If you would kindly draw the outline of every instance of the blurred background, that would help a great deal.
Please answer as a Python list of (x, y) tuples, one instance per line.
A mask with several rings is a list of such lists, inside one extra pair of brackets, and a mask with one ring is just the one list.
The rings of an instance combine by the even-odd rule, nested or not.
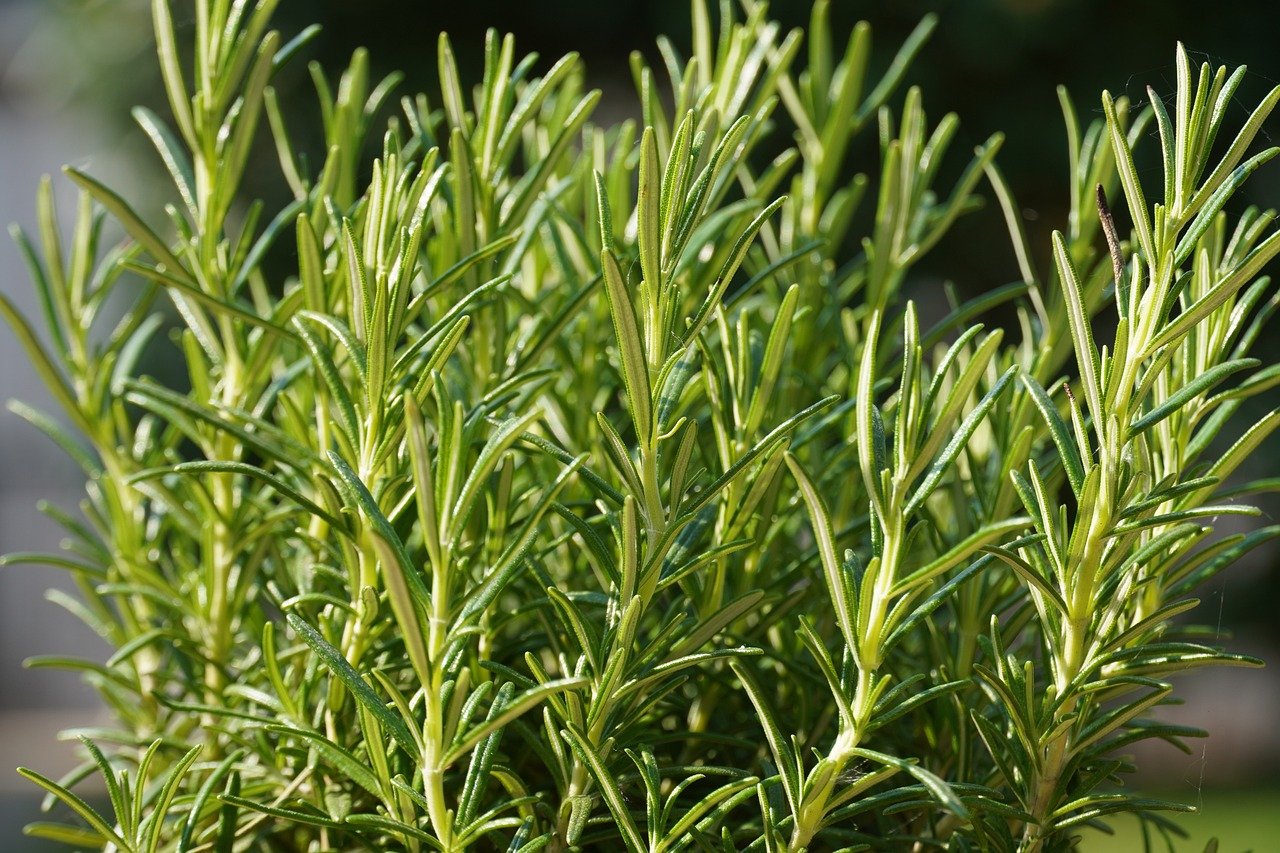
[[(1268, 2), (1205, 3), (1194, 0), (983, 0), (867, 2), (835, 1), (837, 35), (864, 18), (873, 24), (876, 68), (882, 68), (923, 14), (936, 11), (941, 22), (907, 79), (923, 88), (932, 123), (950, 110), (961, 116), (960, 153), (999, 129), (1008, 135), (999, 160), (1018, 197), (1034, 246), (1047, 255), (1048, 234), (1064, 217), (1066, 151), (1055, 85), (1066, 84), (1084, 122), (1098, 115), (1101, 89), (1143, 100), (1147, 84), (1164, 94), (1172, 91), (1174, 43), (1183, 40), (1194, 60), (1249, 67), (1232, 126), (1280, 79), (1280, 8)], [(36, 181), (67, 163), (84, 166), (144, 208), (166, 201), (150, 189), (162, 167), (127, 111), (137, 103), (165, 112), (146, 1), (140, 0), (0, 0), (0, 220), (33, 228)], [(1269, 670), (1213, 670), (1183, 680), (1179, 692), (1187, 704), (1165, 710), (1166, 717), (1214, 731), (1187, 756), (1168, 747), (1149, 748), (1138, 760), (1143, 788), (1204, 807), (1204, 813), (1186, 820), (1193, 837), (1185, 849), (1199, 851), (1210, 833), (1221, 835), (1223, 851), (1280, 849), (1280, 601), (1280, 548), (1261, 548), (1204, 595), (1198, 621), (1220, 627), (1230, 648), (1272, 661)], [(682, 49), (690, 42), (686, 0), (472, 0), (466, 3), (425, 3), (419, 0), (283, 0), (276, 24), (288, 37), (314, 21), (325, 29), (303, 53), (336, 77), (356, 47), (369, 47), (375, 72), (405, 71), (401, 91), (435, 93), (435, 37), (448, 30), (467, 80), (478, 80), (485, 28), (515, 32), (519, 49), (552, 58), (577, 49), (606, 97), (596, 117), (603, 121), (637, 113), (627, 56), (637, 49), (656, 59), (654, 38), (665, 33)], [(21, 836), (21, 825), (34, 818), (40, 797), (11, 769), (21, 763), (55, 777), (73, 765), (73, 751), (56, 737), (61, 728), (92, 725), (98, 712), (93, 693), (68, 674), (22, 668), (22, 659), (38, 654), (107, 655), (96, 637), (42, 594), (66, 583), (56, 571), (30, 567), (0, 569), (0, 852), (41, 850)], [(84, 490), (73, 467), (18, 417), (0, 411), (0, 552), (57, 550), (57, 529), (36, 510), (40, 499), (73, 509)], [(1012, 281), (1017, 273), (998, 214), (989, 208), (963, 220), (919, 273), (926, 292), (945, 279), (969, 294)], [(0, 399), (18, 398), (53, 411), (47, 397), (7, 327), (0, 334)], [(290, 125), (296, 137), (317, 139), (319, 131), (304, 63), (294, 62), (276, 86), (297, 117)], [(0, 289), (33, 314), (37, 308), (17, 251), (8, 239), (0, 240)], [(1280, 169), (1272, 164), (1250, 180), (1250, 202), (1275, 205), (1280, 197)], [(265, 151), (251, 189), (268, 199), (284, 197), (273, 156)], [(809, 2), (774, 0), (771, 14), (789, 27), (806, 24)], [(1084, 850), (1138, 850), (1134, 836), (1085, 839)], [(1280, 476), (1280, 445), (1275, 442), (1258, 457), (1270, 476)], [(1280, 501), (1263, 495), (1264, 524), (1280, 515)], [(878, 170), (874, 147), (867, 146), (858, 170)], [(1280, 336), (1272, 335), (1263, 359), (1280, 360)], [(1280, 402), (1274, 394), (1257, 401), (1251, 416)], [(1273, 118), (1262, 136), (1280, 140), (1280, 119)], [(175, 18), (190, 23), (187, 3), (176, 2)], [(65, 182), (58, 184), (64, 211), (73, 210)]]

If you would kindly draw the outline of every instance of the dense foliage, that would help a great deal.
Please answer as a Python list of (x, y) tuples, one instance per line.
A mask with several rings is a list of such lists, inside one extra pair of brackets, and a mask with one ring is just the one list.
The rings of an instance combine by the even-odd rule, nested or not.
[[(34, 664), (77, 669), (101, 691), (119, 726), (86, 736), (87, 764), (61, 782), (22, 769), (81, 820), (32, 825), (32, 834), (123, 851), (441, 849), (1067, 850), (1081, 828), (1133, 811), (1158, 839), (1178, 831), (1162, 812), (1185, 808), (1125, 793), (1128, 744), (1204, 734), (1148, 718), (1172, 693), (1167, 677), (1205, 664), (1256, 664), (1218, 649), (1181, 620), (1197, 587), (1278, 530), (1214, 537), (1212, 518), (1255, 511), (1233, 499), (1265, 484), (1227, 482), (1280, 422), (1279, 411), (1242, 430), (1231, 419), (1245, 400), (1280, 383), (1280, 370), (1247, 357), (1279, 299), (1260, 271), (1280, 250), (1273, 212), (1226, 210), (1235, 189), (1280, 149), (1250, 152), (1280, 86), (1236, 130), (1222, 128), (1244, 71), (1193, 67), (1179, 48), (1176, 92), (1139, 107), (1103, 94), (1101, 118), (1084, 127), (1065, 92), (1070, 216), (1052, 236), (1053, 268), (1039, 270), (1017, 205), (996, 164), (999, 135), (957, 161), (954, 114), (929, 124), (920, 92), (901, 83), (935, 22), (927, 18), (877, 78), (866, 25), (837, 40), (818, 1), (807, 33), (781, 31), (762, 2), (711, 12), (694, 0), (691, 56), (664, 41), (658, 69), (633, 58), (643, 121), (601, 126), (578, 57), (518, 59), (512, 37), (490, 36), (480, 85), (461, 82), (447, 37), (438, 42), (441, 92), (394, 99), (400, 80), (371, 81), (361, 52), (336, 81), (312, 67), (328, 151), (320, 164), (298, 156), (270, 80), (307, 41), (269, 31), (276, 0), (196, 0), (193, 51), (179, 46), (168, 0), (152, 9), (172, 120), (136, 111), (177, 191), (165, 222), (149, 222), (90, 174), (67, 170), (84, 192), (72, 237), (64, 245), (48, 182), (41, 188), (37, 240), (18, 234), (47, 315), (46, 343), (2, 296), (0, 304), (74, 429), (15, 403), (86, 470), (84, 518), (50, 509), (71, 536), (68, 554), (7, 558), (67, 568), (83, 596), (58, 598), (117, 649), (106, 663), (46, 658)], [(985, 184), (1009, 228), (972, 251), (1011, 251), (1022, 280), (961, 303), (950, 289), (917, 307), (902, 295), (914, 267), (978, 201)], [(257, 137), (270, 137), (294, 202), (276, 212), (241, 197), (240, 184)], [(167, 321), (162, 298), (177, 309), (183, 388), (147, 379), (145, 354)], [(70, 790), (95, 771), (106, 779), (112, 815), (101, 814)], [(1164, 184), (1140, 181), (1132, 148), (1158, 144)], [(878, 137), (878, 165), (856, 159), (856, 136)], [(1118, 232), (1106, 199), (1124, 199), (1132, 233)], [(110, 300), (127, 291), (130, 310), (101, 330)], [(1009, 332), (973, 324), (996, 309), (1017, 322)], [(101, 243), (108, 219), (131, 238), (110, 250)], [(1217, 452), (1224, 428), (1240, 438)]]

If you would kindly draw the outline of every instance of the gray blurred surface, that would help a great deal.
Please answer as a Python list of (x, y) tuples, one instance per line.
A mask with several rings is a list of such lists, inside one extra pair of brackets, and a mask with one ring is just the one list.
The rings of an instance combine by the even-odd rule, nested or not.
[[(40, 796), (13, 768), (23, 764), (57, 777), (76, 763), (71, 745), (56, 740), (60, 729), (93, 723), (101, 713), (96, 694), (71, 673), (24, 669), (21, 661), (38, 653), (101, 657), (102, 642), (73, 616), (43, 598), (49, 587), (74, 588), (62, 572), (42, 567), (12, 566), (0, 569), (0, 851), (31, 851), (49, 849), (22, 836), (21, 827), (36, 817)], [(94, 143), (88, 134), (73, 132), (71, 123), (55, 110), (22, 93), (14, 82), (13, 63), (35, 21), (35, 4), (0, 1), (0, 223), (17, 223), (30, 230), (33, 224), (35, 188), (42, 173), (56, 172), (63, 163), (90, 150)], [(7, 409), (0, 409), (0, 553), (57, 550), (61, 536), (57, 526), (36, 510), (41, 499), (73, 510), (84, 492), (77, 470), (54, 446)], [(17, 341), (6, 326), (0, 333), (0, 401), (18, 398), (53, 413), (53, 405)], [(0, 240), (0, 290), (30, 316), (38, 314), (36, 300), (17, 249), (6, 233)]]
[[(72, 588), (60, 571), (21, 565), (0, 572), (0, 711), (62, 706), (87, 707), (94, 696), (71, 676), (22, 669), (20, 660), (34, 654), (87, 652), (93, 650), (97, 638), (71, 615), (43, 599), (43, 591), (51, 586)], [(0, 412), (0, 552), (57, 550), (61, 538), (57, 526), (37, 511), (37, 502), (42, 499), (73, 510), (83, 493), (83, 482), (74, 465), (40, 434), (6, 409)], [(35, 190), (41, 174), (56, 172), (73, 154), (72, 145), (92, 144), (80, 133), (73, 143), (56, 115), (27, 100), (12, 97), (5, 76), (0, 76), (0, 221), (33, 229)], [(47, 412), (56, 413), (55, 407), (12, 332), (6, 327), (0, 338), (0, 400), (21, 399)], [(7, 234), (0, 242), (0, 289), (30, 317), (38, 316), (37, 301), (19, 252)], [(0, 7), (0, 69), (5, 69), (31, 17), (12, 4)], [(70, 199), (62, 187), (58, 195), (70, 209)]]

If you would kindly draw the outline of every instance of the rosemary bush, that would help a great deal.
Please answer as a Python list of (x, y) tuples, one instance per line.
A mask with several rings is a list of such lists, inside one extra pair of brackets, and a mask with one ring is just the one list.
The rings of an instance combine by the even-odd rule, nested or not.
[[(66, 170), (83, 192), (71, 237), (61, 236), (49, 181), (40, 188), (36, 239), (15, 232), (45, 310), (46, 340), (1, 296), (0, 305), (73, 429), (17, 403), (11, 406), (79, 462), (88, 480), (82, 517), (50, 509), (69, 534), (68, 554), (6, 558), (65, 567), (83, 594), (56, 598), (115, 646), (109, 661), (32, 660), (80, 672), (111, 706), (116, 727), (82, 733), (87, 762), (62, 781), (20, 770), (79, 818), (28, 826), (30, 834), (116, 851), (349, 850), (1072, 850), (1081, 828), (1134, 812), (1156, 846), (1180, 832), (1164, 812), (1189, 809), (1126, 792), (1129, 744), (1205, 735), (1147, 717), (1172, 697), (1167, 678), (1207, 664), (1258, 665), (1217, 648), (1181, 619), (1202, 584), (1279, 530), (1214, 537), (1213, 517), (1257, 512), (1234, 499), (1268, 485), (1228, 481), (1280, 422), (1277, 410), (1242, 430), (1231, 416), (1280, 377), (1248, 354), (1280, 299), (1261, 272), (1280, 249), (1273, 211), (1227, 209), (1239, 186), (1280, 149), (1252, 150), (1280, 94), (1275, 88), (1238, 128), (1223, 128), (1244, 72), (1193, 66), (1178, 48), (1175, 89), (1136, 105), (1103, 93), (1101, 117), (1085, 126), (1064, 92), (1070, 207), (1044, 270), (996, 162), (999, 134), (968, 155), (953, 151), (957, 117), (931, 123), (904, 74), (935, 24), (926, 18), (879, 77), (869, 68), (870, 30), (833, 34), (821, 0), (806, 32), (783, 32), (760, 2), (694, 3), (691, 53), (662, 41), (659, 68), (632, 57), (643, 120), (601, 127), (579, 58), (519, 58), (512, 38), (489, 34), (481, 82), (461, 81), (447, 36), (439, 40), (440, 93), (394, 99), (399, 79), (371, 80), (363, 52), (335, 80), (311, 67), (327, 147), (319, 164), (298, 155), (270, 81), (308, 40), (269, 30), (275, 0), (195, 0), (194, 45), (178, 46), (169, 0), (155, 0), (152, 14), (171, 118), (136, 111), (176, 190), (165, 221), (149, 222), (89, 173)], [(987, 187), (1004, 216), (1021, 280), (963, 303), (949, 290), (945, 316), (924, 328), (903, 283)], [(258, 137), (270, 137), (293, 201), (277, 212), (242, 197), (241, 181)], [(171, 388), (144, 375), (149, 340), (169, 329), (187, 376)], [(94, 773), (105, 779), (110, 814), (94, 809), (72, 789)], [(1156, 146), (1164, 183), (1140, 180), (1132, 149)], [(117, 290), (131, 307), (111, 330), (97, 321)], [(879, 139), (878, 164), (854, 161), (859, 134)], [(1017, 322), (1009, 332), (974, 324), (996, 307)], [(1129, 231), (1118, 229), (1106, 200), (1123, 200)], [(108, 219), (131, 239), (103, 246)]]

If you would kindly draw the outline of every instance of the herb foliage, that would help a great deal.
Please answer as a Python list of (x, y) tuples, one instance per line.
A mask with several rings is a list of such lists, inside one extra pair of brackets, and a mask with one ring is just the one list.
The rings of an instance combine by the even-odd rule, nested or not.
[[(47, 340), (0, 295), (0, 306), (73, 428), (17, 403), (11, 407), (73, 456), (88, 478), (82, 518), (51, 510), (71, 537), (67, 554), (5, 558), (66, 568), (82, 596), (57, 598), (116, 648), (108, 662), (40, 658), (31, 664), (75, 670), (102, 692), (117, 725), (85, 733), (86, 765), (61, 781), (21, 770), (80, 818), (28, 827), (32, 835), (123, 851), (340, 850), (1068, 850), (1080, 828), (1136, 812), (1154, 844), (1179, 832), (1163, 812), (1187, 808), (1127, 793), (1128, 744), (1204, 735), (1148, 716), (1172, 698), (1168, 677), (1208, 664), (1253, 665), (1180, 622), (1199, 587), (1280, 529), (1215, 538), (1214, 517), (1254, 513), (1234, 475), (1280, 422), (1278, 410), (1239, 432), (1233, 419), (1245, 400), (1280, 384), (1280, 368), (1248, 357), (1280, 299), (1262, 271), (1280, 250), (1273, 211), (1229, 209), (1240, 184), (1280, 150), (1253, 146), (1280, 86), (1237, 127), (1223, 127), (1244, 72), (1193, 66), (1178, 47), (1176, 92), (1139, 106), (1103, 93), (1101, 117), (1085, 126), (1064, 91), (1071, 207), (1042, 270), (996, 159), (1000, 135), (961, 155), (954, 114), (932, 125), (905, 74), (936, 22), (925, 18), (887, 69), (871, 70), (869, 27), (838, 37), (820, 0), (806, 32), (783, 32), (760, 2), (693, 4), (692, 52), (662, 41), (658, 67), (632, 57), (643, 120), (601, 126), (579, 57), (519, 57), (512, 37), (489, 34), (481, 82), (462, 81), (447, 36), (438, 42), (440, 92), (399, 97), (400, 79), (371, 80), (363, 52), (335, 79), (311, 67), (327, 148), (319, 164), (298, 157), (271, 81), (311, 36), (270, 30), (276, 0), (196, 0), (194, 45), (178, 45), (169, 0), (155, 0), (152, 16), (171, 117), (135, 112), (172, 179), (175, 201), (155, 223), (85, 171), (66, 170), (83, 191), (75, 227), (65, 240), (46, 180), (34, 238), (15, 231), (43, 305)], [(1005, 217), (1021, 281), (960, 303), (928, 328), (902, 290), (912, 271), (986, 188)], [(271, 140), (293, 200), (277, 212), (244, 197), (241, 180), (260, 136)], [(176, 308), (186, 392), (147, 378), (142, 353), (164, 327), (162, 300)], [(1155, 128), (1164, 185), (1140, 178), (1133, 152)], [(71, 789), (92, 773), (105, 778), (111, 814), (102, 814)], [(879, 139), (879, 164), (862, 174), (851, 152), (860, 133)], [(132, 307), (108, 330), (99, 314), (120, 289)], [(974, 322), (999, 305), (1018, 318), (1014, 331)], [(1107, 200), (1123, 200), (1132, 231), (1118, 230)], [(111, 248), (101, 238), (108, 218), (130, 238)], [(282, 253), (295, 267), (280, 277), (264, 261)]]

